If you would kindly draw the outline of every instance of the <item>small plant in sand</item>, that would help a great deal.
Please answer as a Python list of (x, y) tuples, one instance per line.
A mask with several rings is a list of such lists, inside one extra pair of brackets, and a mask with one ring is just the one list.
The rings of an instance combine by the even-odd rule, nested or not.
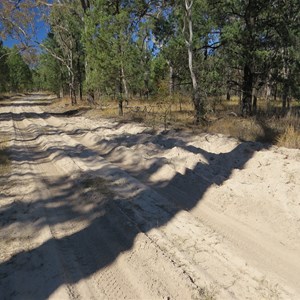
[(218, 289), (216, 285), (212, 284), (207, 287), (204, 287), (199, 290), (199, 295), (201, 300), (215, 300), (217, 297), (218, 293)]
[[(8, 143), (7, 138), (3, 137), (0, 140), (0, 174), (4, 174), (8, 172), (11, 164), (8, 152)], [(1, 134), (0, 136), (2, 136)]]

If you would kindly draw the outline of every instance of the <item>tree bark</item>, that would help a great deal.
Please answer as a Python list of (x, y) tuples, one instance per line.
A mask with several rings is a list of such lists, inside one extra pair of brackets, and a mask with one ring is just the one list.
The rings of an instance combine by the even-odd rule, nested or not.
[(277, 83), (274, 87), (274, 102), (278, 101), (277, 100), (277, 91), (278, 93)]
[(283, 60), (284, 64), (283, 69), (283, 83), (282, 102), (282, 113), (285, 114), (287, 109), (287, 104), (289, 108), (289, 98), (288, 100), (289, 94), (289, 88), (290, 70), (288, 64), (287, 58), (288, 56), (288, 51), (287, 49), (283, 49)]
[(168, 61), (169, 69), (169, 95), (173, 95), (174, 93), (175, 86), (174, 81), (174, 70), (172, 65), (170, 61)]
[(69, 74), (70, 84), (69, 82), (70, 87), (70, 91), (71, 103), (72, 105), (76, 105), (77, 103), (76, 95), (75, 82), (75, 78), (73, 62), (74, 62), (72, 49), (70, 49), (69, 62), (69, 66), (70, 66), (69, 70)]
[(122, 73), (122, 68), (120, 68), (119, 73), (119, 87), (118, 104), (118, 110), (119, 116), (123, 116), (123, 90)]
[(256, 88), (253, 88), (252, 93), (252, 110), (255, 115), (257, 111), (257, 92), (258, 92)]
[[(83, 55), (84, 61), (84, 65), (83, 69), (85, 78), (81, 78), (80, 91), (80, 99), (82, 102), (83, 94), (82, 81), (86, 80), (85, 81), (89, 92), (88, 93), (88, 99), (91, 99), (93, 104), (95, 104), (94, 93), (95, 92), (90, 86), (90, 71), (88, 62), (88, 58), (86, 49), (84, 49), (84, 53)], [(87, 20), (86, 22), (88, 11), (90, 10), (91, 6), (90, 0), (80, 0), (83, 11), (82, 20), (84, 27), (84, 32), (87, 36), (87, 29), (88, 31), (87, 24)]]
[(227, 101), (230, 101), (231, 100), (230, 89), (227, 89), (226, 98)]
[(288, 101), (289, 89), (288, 81), (286, 79), (284, 82), (282, 96), (282, 114), (285, 114), (289, 105)]
[(124, 70), (123, 63), (121, 66), (121, 71), (122, 83), (124, 91), (125, 96), (125, 100), (128, 101), (129, 97), (128, 87), (127, 86), (127, 82)]
[(203, 102), (201, 98), (197, 78), (193, 66), (193, 32), (192, 11), (193, 1), (185, 0), (184, 3), (185, 12), (183, 33), (185, 34), (185, 41), (187, 46), (188, 54), (188, 62), (192, 84), (192, 98), (194, 106), (195, 112), (195, 124), (199, 124), (202, 116), (204, 112), (204, 107)]
[(81, 102), (83, 99), (83, 85), (82, 80), (83, 82), (82, 77), (82, 70), (80, 64), (80, 57), (78, 57), (77, 60), (77, 69), (78, 77), (79, 93), (79, 98)]
[(244, 69), (243, 81), (242, 90), (243, 94), (241, 104), (241, 112), (243, 116), (247, 116), (251, 115), (252, 111), (252, 100), (253, 80), (253, 75), (250, 67), (249, 64), (245, 64)]

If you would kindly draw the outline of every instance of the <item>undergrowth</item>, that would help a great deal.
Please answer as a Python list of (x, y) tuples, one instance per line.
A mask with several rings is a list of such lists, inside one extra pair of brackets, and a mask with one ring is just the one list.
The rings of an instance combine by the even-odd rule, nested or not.
[(291, 148), (295, 148), (300, 149), (300, 138), (299, 129), (297, 130), (294, 125), (291, 125), (287, 126), (282, 134), (278, 137), (277, 142), (278, 146), (281, 146)]
[[(244, 118), (239, 115), (239, 106), (238, 99), (234, 98), (230, 101), (212, 99), (207, 107), (207, 111), (203, 123), (195, 126), (193, 105), (187, 96), (174, 95), (172, 97), (144, 99), (131, 99), (127, 105), (124, 104), (124, 116), (118, 117), (118, 104), (116, 100), (112, 100), (108, 98), (102, 98), (101, 101), (95, 103), (86, 114), (87, 117), (97, 118), (101, 117), (110, 118), (118, 118), (119, 121), (144, 123), (154, 129), (159, 128), (185, 130), (192, 130), (194, 133), (207, 132), (214, 134), (224, 134), (238, 139), (242, 141), (250, 141), (267, 143), (283, 147), (300, 149), (300, 121), (299, 108), (296, 102), (290, 113), (283, 116), (280, 110), (280, 103), (273, 103), (271, 108), (266, 105), (264, 101), (259, 101), (258, 112), (255, 116)], [(66, 109), (71, 108), (67, 99), (63, 99), (60, 106)], [(88, 107), (88, 103), (79, 103), (78, 108)]]
[(0, 175), (3, 175), (9, 172), (11, 163), (10, 160), (8, 152), (8, 141), (6, 137), (2, 137), (4, 136), (0, 133)]

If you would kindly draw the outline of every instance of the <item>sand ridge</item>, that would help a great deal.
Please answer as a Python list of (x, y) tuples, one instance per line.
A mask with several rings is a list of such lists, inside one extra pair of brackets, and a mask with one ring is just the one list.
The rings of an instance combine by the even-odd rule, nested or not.
[(12, 173), (0, 179), (3, 190), (0, 205), (1, 224), (0, 299), (23, 299), (42, 298), (65, 299), (211, 299), (299, 299), (300, 265), (299, 257), (300, 249), (300, 151), (249, 142), (242, 142), (220, 135), (201, 134), (197, 136), (184, 132), (154, 130), (139, 124), (124, 124), (104, 119), (94, 120), (84, 117), (59, 117), (46, 113), (43, 106), (26, 105), (32, 98), (24, 97), (18, 104), (1, 107), (0, 119), (2, 128), (12, 134), (11, 153), (13, 164)]

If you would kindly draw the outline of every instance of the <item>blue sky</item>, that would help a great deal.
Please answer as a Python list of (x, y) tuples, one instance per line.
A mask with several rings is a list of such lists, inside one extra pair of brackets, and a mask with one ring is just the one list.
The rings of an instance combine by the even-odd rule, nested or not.
[[(49, 30), (49, 26), (44, 21), (38, 20), (34, 20), (34, 25), (36, 32), (36, 36), (35, 34), (34, 39), (32, 42), (33, 45), (35, 41), (42, 42), (47, 36), (47, 34)], [(4, 46), (8, 47), (10, 48), (19, 43), (19, 41), (10, 37), (7, 37), (3, 42)]]

